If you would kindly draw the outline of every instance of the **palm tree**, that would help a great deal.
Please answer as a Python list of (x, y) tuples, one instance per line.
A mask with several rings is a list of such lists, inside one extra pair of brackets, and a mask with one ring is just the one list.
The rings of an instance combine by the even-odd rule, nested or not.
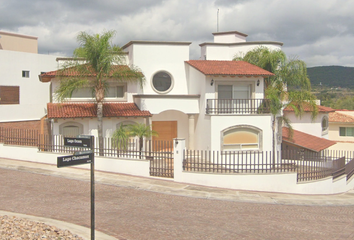
[(304, 113), (304, 105), (309, 105), (313, 119), (317, 116), (318, 110), (315, 100), (315, 96), (311, 92), (311, 85), (307, 75), (307, 70), (305, 62), (297, 59), (288, 59), (283, 51), (279, 50), (274, 50), (264, 47), (258, 47), (246, 53), (246, 55), (242, 57), (235, 57), (234, 60), (242, 60), (248, 62), (264, 69), (274, 74), (274, 76), (265, 79), (265, 96), (270, 102), (270, 111), (272, 115), (272, 138), (273, 164), (275, 165), (275, 145), (276, 140), (275, 136), (276, 128), (276, 120), (278, 115), (281, 121), (280, 125), (283, 123), (289, 127), (290, 135), (289, 133), (291, 139), (293, 132), (290, 121), (281, 114), (282, 109), (288, 106), (294, 110), (296, 116), (299, 117)]
[(112, 136), (112, 145), (113, 147), (117, 147), (117, 154), (119, 158), (119, 151), (122, 150), (127, 150), (128, 146), (129, 138), (129, 133), (126, 125), (120, 124), (119, 128), (117, 128), (114, 132)]
[(147, 138), (154, 136), (158, 136), (158, 133), (150, 128), (151, 127), (142, 123), (137, 123), (139, 124), (133, 124), (128, 126), (129, 137), (130, 136), (138, 137), (139, 139), (139, 155), (141, 159), (141, 154), (143, 146), (143, 139), (144, 137)]
[(103, 103), (106, 93), (109, 88), (109, 81), (124, 82), (130, 82), (139, 83), (142, 88), (145, 79), (143, 74), (136, 68), (123, 65), (124, 54), (121, 48), (110, 43), (115, 34), (115, 31), (106, 31), (101, 34), (93, 34), (91, 35), (85, 32), (80, 32), (77, 37), (79, 47), (74, 50), (74, 57), (73, 61), (68, 61), (58, 73), (57, 76), (61, 77), (60, 85), (56, 92), (58, 101), (63, 101), (68, 98), (71, 98), (73, 92), (81, 88), (90, 88), (97, 105), (98, 131), (100, 155), (103, 155), (103, 135), (102, 131), (103, 115)]

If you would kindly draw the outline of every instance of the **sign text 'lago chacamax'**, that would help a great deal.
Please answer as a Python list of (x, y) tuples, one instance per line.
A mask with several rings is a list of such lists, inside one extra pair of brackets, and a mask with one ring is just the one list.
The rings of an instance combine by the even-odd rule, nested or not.
[(88, 153), (80, 154), (65, 156), (63, 156), (57, 157), (57, 166), (58, 168), (63, 167), (77, 165), (82, 164), (91, 163), (91, 162), (93, 158), (93, 153), (91, 152)]

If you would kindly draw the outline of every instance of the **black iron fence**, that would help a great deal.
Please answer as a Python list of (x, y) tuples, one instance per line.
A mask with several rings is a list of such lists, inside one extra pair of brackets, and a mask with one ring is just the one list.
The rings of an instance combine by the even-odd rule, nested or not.
[(269, 99), (207, 99), (207, 103), (206, 112), (208, 114), (214, 115), (221, 114), (259, 114), (270, 113), (270, 104)]
[[(184, 150), (183, 167), (184, 171), (219, 173), (266, 173), (297, 172), (297, 181), (308, 181), (331, 177), (335, 179), (340, 177), (346, 175), (348, 181), (354, 174), (354, 152), (350, 151), (323, 151), (318, 153), (293, 150), (285, 150), (275, 153), (264, 151), (261, 152), (253, 151), (229, 152)], [(96, 156), (133, 159), (145, 159), (150, 161), (150, 176), (173, 177), (173, 166), (174, 162), (173, 155), (173, 143), (168, 141), (159, 141), (132, 139), (123, 142), (108, 138), (100, 139), (103, 143), (103, 149), (98, 149), (98, 140), (96, 137), (94, 152)], [(11, 145), (33, 146), (38, 147), (39, 151), (43, 151), (72, 154), (75, 151), (90, 150), (86, 149), (69, 147), (64, 146), (64, 137), (60, 135), (47, 135), (39, 134), (37, 130), (16, 129), (0, 128), (0, 142)]]
[(285, 150), (275, 153), (264, 151), (260, 152), (254, 151), (230, 152), (208, 151), (204, 151), (184, 150), (183, 171), (221, 173), (266, 173), (297, 172), (297, 182), (316, 180), (328, 177), (338, 178), (348, 173), (347, 178), (354, 174), (354, 169), (353, 152), (335, 151), (329, 151), (316, 154), (304, 154), (298, 151), (291, 151)]
[(35, 146), (39, 145), (38, 144), (39, 138), (39, 134), (38, 130), (23, 129), (19, 129), (9, 128), (0, 127), (0, 142), (11, 145)]

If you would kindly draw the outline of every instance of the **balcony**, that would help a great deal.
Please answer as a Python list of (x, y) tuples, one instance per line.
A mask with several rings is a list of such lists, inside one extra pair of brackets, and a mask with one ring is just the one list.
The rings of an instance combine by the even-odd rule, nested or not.
[(269, 99), (207, 99), (206, 114), (215, 115), (220, 115), (218, 114), (225, 115), (223, 114), (230, 115), (237, 115), (260, 114), (265, 114), (270, 113), (270, 103)]

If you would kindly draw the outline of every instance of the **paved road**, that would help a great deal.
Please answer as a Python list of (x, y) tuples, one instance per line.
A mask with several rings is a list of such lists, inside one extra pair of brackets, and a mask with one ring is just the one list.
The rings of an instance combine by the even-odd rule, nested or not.
[[(96, 229), (119, 239), (312, 239), (354, 239), (354, 206), (309, 206), (251, 203), (205, 199), (171, 195), (105, 184), (96, 184)], [(90, 227), (90, 190), (89, 181), (75, 180), (62, 177), (38, 174), (14, 170), (0, 169), (0, 210), (8, 211), (50, 218)]]

